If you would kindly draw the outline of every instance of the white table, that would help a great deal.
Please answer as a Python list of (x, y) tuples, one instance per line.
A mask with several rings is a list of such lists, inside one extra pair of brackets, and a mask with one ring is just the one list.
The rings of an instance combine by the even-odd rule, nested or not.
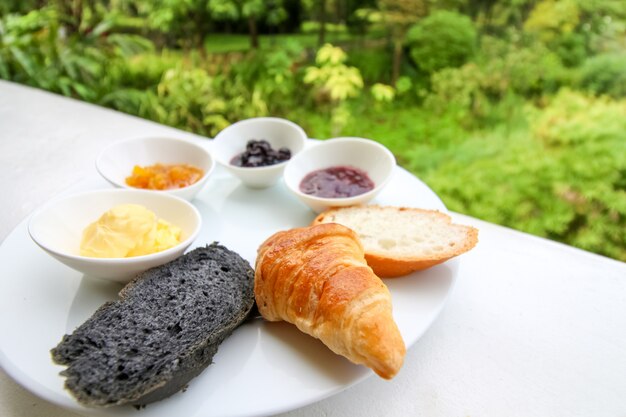
[[(386, 381), (373, 377), (335, 396), (283, 415), (290, 416), (551, 416), (626, 417), (626, 264), (458, 214), (452, 214), (456, 222), (473, 225), (480, 230), (478, 246), (463, 256), (459, 280), (443, 312), (431, 328), (408, 352), (404, 367), (394, 380)], [(190, 138), (194, 135), (109, 110), (6, 82), (0, 80), (0, 187), (2, 194), (0, 233), (1, 241), (33, 210), (50, 198), (84, 179), (95, 175), (94, 156), (111, 141), (128, 137), (163, 135)], [(55, 417), (75, 415), (30, 394), (0, 370), (0, 417), (44, 416)]]

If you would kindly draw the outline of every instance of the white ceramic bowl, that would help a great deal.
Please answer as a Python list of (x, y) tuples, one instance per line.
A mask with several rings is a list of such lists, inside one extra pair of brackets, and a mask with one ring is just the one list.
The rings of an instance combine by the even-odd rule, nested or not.
[(195, 183), (183, 188), (166, 190), (149, 190), (153, 192), (169, 194), (189, 200), (193, 199), (198, 192), (202, 189), (214, 168), (214, 162), (210, 153), (204, 148), (188, 140), (173, 138), (145, 137), (123, 140), (116, 142), (104, 149), (96, 159), (96, 167), (99, 173), (108, 181), (115, 186), (122, 188), (134, 188), (126, 184), (125, 179), (131, 175), (135, 165), (148, 166), (158, 163), (167, 164), (189, 164), (204, 170), (204, 175)]
[[(28, 227), (29, 233), (34, 242), (55, 258), (66, 265), (87, 275), (125, 283), (142, 271), (168, 262), (182, 255), (199, 233), (202, 221), (198, 210), (186, 200), (167, 194), (142, 190), (110, 189), (72, 195), (52, 201), (34, 213), (30, 219)], [(152, 254), (126, 258), (93, 258), (78, 255), (83, 231), (89, 224), (99, 219), (102, 214), (117, 205), (127, 203), (140, 204), (153, 211), (160, 218), (182, 229), (181, 243), (169, 249)]]
[[(335, 138), (320, 142), (306, 149), (290, 160), (284, 172), (284, 180), (287, 187), (295, 196), (314, 211), (319, 213), (329, 208), (365, 204), (371, 200), (381, 191), (391, 178), (396, 164), (395, 157), (388, 149), (379, 143), (368, 139), (347, 137), (345, 138)], [(300, 185), (305, 176), (313, 171), (329, 168), (336, 166), (349, 166), (357, 168), (367, 173), (369, 177), (374, 183), (374, 188), (367, 192), (353, 197), (337, 198), (324, 198), (306, 194), (300, 190)]]
[(230, 173), (240, 179), (243, 184), (251, 188), (265, 188), (273, 185), (279, 180), (288, 161), (273, 165), (260, 167), (238, 167), (230, 163), (233, 158), (245, 150), (247, 142), (252, 139), (260, 140), (264, 139), (268, 141), (273, 149), (277, 150), (282, 147), (288, 148), (291, 152), (291, 158), (298, 154), (306, 145), (307, 135), (301, 127), (294, 123), (284, 119), (267, 117), (242, 120), (233, 124), (224, 129), (215, 136), (212, 150), (216, 160), (222, 165), (227, 168)]

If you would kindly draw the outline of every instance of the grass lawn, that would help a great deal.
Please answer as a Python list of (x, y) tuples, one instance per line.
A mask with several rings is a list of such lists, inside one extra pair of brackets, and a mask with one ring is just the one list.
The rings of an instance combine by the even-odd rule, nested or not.
[[(207, 52), (212, 53), (243, 52), (250, 49), (250, 37), (246, 34), (210, 34), (205, 39), (205, 45)], [(279, 47), (289, 42), (297, 42), (304, 47), (316, 47), (318, 42), (318, 33), (301, 33), (294, 34), (259, 35), (260, 48), (268, 48)], [(368, 39), (379, 39), (384, 36), (381, 32), (377, 32), (369, 33), (364, 37), (346, 32), (331, 32), (326, 34), (325, 39), (326, 43), (340, 43)]]

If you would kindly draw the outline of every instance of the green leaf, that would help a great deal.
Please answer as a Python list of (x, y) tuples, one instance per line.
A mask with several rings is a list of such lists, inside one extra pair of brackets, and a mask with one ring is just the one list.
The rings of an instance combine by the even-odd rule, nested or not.
[(213, 17), (217, 20), (237, 20), (241, 17), (237, 6), (234, 1), (230, 0), (209, 0), (207, 4), (207, 8), (210, 12)]
[(376, 83), (371, 87), (371, 91), (372, 95), (377, 101), (384, 102), (390, 102), (394, 100), (395, 94), (395, 90), (392, 86), (386, 85), (380, 83)]
[(154, 51), (154, 45), (150, 40), (139, 35), (125, 34), (113, 34), (108, 37), (108, 42), (112, 45), (116, 46), (120, 55), (127, 57), (144, 53), (149, 53)]
[(75, 83), (71, 85), (73, 86), (72, 87), (76, 92), (79, 96), (81, 98), (85, 100), (90, 101), (94, 96), (94, 92), (87, 86), (80, 83)]
[(23, 69), (30, 77), (34, 77), (36, 73), (36, 66), (33, 60), (23, 51), (17, 47), (13, 46), (8, 48), (14, 58)]
[(347, 58), (347, 56), (343, 50), (339, 47), (335, 47), (331, 44), (326, 44), (320, 48), (316, 56), (316, 63), (319, 65), (329, 64), (330, 65), (335, 65), (342, 64)]
[(99, 37), (106, 32), (110, 31), (115, 25), (114, 21), (111, 19), (105, 19), (97, 24), (90, 33), (90, 37), (95, 37), (95, 38)]
[(11, 79), (10, 78), (10, 72), (9, 65), (6, 61), (3, 55), (0, 52), (0, 78), (7, 80)]

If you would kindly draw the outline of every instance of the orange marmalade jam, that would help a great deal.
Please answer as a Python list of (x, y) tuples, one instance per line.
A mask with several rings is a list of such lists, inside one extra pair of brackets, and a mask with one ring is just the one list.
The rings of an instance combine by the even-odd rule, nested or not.
[(197, 182), (204, 174), (203, 170), (188, 164), (158, 164), (143, 167), (137, 165), (133, 168), (132, 175), (126, 178), (126, 184), (133, 187), (138, 188), (156, 190), (163, 190), (183, 188)]

